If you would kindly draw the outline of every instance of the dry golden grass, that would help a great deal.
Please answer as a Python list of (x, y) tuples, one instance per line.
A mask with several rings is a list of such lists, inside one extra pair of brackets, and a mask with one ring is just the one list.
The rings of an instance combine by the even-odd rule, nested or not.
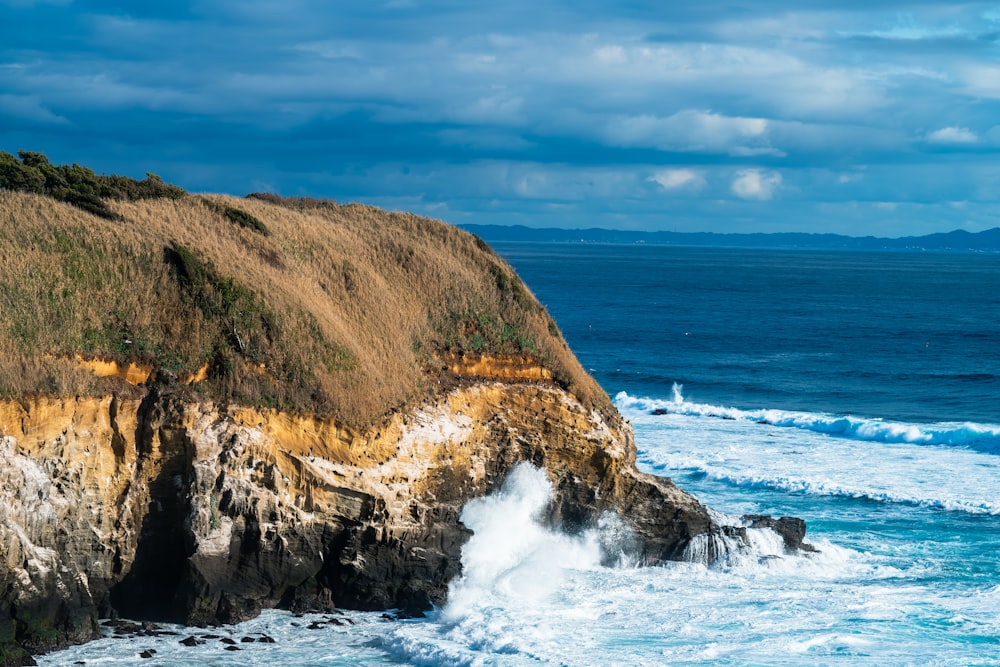
[[(607, 409), (609, 400), (573, 357), (551, 319), (509, 267), (478, 239), (442, 222), (360, 205), (310, 204), (212, 196), (110, 203), (122, 220), (106, 220), (40, 195), (0, 192), (0, 395), (13, 396), (37, 392), (62, 395), (106, 392), (99, 380), (61, 361), (73, 355), (154, 365), (162, 382), (185, 377), (210, 364), (210, 378), (195, 389), (211, 399), (329, 415), (355, 427), (380, 421), (389, 411), (435, 392), (444, 352), (532, 355), (586, 403)], [(266, 232), (236, 223), (224, 211), (236, 209), (263, 223)]]

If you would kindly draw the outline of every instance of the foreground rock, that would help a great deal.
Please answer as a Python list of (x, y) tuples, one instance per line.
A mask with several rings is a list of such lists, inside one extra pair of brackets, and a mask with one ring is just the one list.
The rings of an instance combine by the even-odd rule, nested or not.
[[(681, 557), (694, 536), (720, 531), (702, 505), (667, 480), (637, 472), (631, 429), (618, 415), (602, 416), (550, 382), (501, 382), (483, 379), (464, 382), (438, 400), (392, 416), (385, 425), (358, 434), (334, 423), (269, 411), (226, 409), (151, 390), (144, 398), (46, 399), (0, 404), (3, 498), (0, 507), (0, 540), (6, 545), (2, 579), (4, 660), (13, 665), (28, 652), (41, 652), (97, 636), (97, 618), (111, 616), (200, 624), (235, 623), (274, 606), (308, 610), (401, 608), (415, 612), (444, 601), (447, 583), (459, 573), (460, 551), (469, 534), (457, 519), (464, 502), (494, 490), (510, 469), (523, 460), (545, 468), (556, 491), (548, 520), (568, 530), (591, 525), (605, 512), (615, 512), (631, 528), (633, 556), (650, 565)], [(756, 517), (754, 525), (783, 528), (790, 549), (802, 543), (795, 520)]]

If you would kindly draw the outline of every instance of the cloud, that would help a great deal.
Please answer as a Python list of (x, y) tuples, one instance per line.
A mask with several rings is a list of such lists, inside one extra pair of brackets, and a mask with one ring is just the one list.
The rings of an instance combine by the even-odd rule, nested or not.
[(70, 123), (65, 117), (56, 114), (46, 107), (39, 97), (31, 95), (25, 96), (6, 94), (0, 94), (0, 116), (5, 116), (33, 124), (52, 125), (62, 125)]
[(948, 126), (927, 134), (927, 140), (934, 143), (951, 144), (969, 144), (978, 142), (978, 137), (975, 133), (968, 129), (963, 127), (954, 127)]
[(1000, 99), (1000, 67), (982, 64), (974, 64), (965, 66), (960, 69), (959, 75), (965, 84), (965, 92), (970, 96), (992, 99)]
[(783, 179), (779, 172), (759, 169), (746, 169), (737, 172), (731, 184), (731, 192), (741, 199), (764, 201), (772, 199), (775, 191), (781, 184)]
[(641, 147), (675, 151), (720, 153), (736, 155), (763, 154), (773, 154), (778, 152), (767, 143), (768, 120), (762, 118), (730, 117), (706, 111), (684, 110), (667, 117), (648, 115), (614, 117), (608, 121), (603, 133), (605, 141), (611, 145), (627, 147)]
[[(471, 219), (490, 211), (494, 221), (572, 225), (683, 225), (716, 229), (874, 229), (880, 212), (870, 202), (914, 203), (912, 225), (954, 225), (947, 201), (967, 201), (967, 218), (990, 227), (1000, 194), (1000, 169), (973, 149), (1000, 144), (1000, 71), (995, 56), (998, 11), (984, 12), (984, 5), (928, 2), (744, 3), (737, 15), (728, 3), (618, 3), (513, 0), (499, 5), (431, 0), (330, 3), (317, 0), (208, 1), (203, 3), (88, 3), (0, 0), (0, 24), (10, 27), (0, 45), (0, 150), (33, 148), (108, 171), (151, 169), (192, 189), (244, 193), (263, 183), (285, 193), (402, 204), (405, 196), (428, 212)], [(676, 205), (668, 223), (661, 212), (665, 194)], [(866, 213), (845, 214), (856, 199)]]
[(649, 179), (659, 185), (666, 190), (692, 190), (697, 191), (703, 189), (708, 185), (702, 173), (691, 169), (664, 169), (654, 173)]

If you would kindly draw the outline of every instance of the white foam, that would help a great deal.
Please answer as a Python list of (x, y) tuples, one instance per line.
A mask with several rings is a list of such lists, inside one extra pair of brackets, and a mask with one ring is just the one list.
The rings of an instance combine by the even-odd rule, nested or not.
[[(987, 570), (965, 578), (954, 573), (962, 564), (949, 542), (920, 542), (912, 517), (925, 511), (901, 505), (893, 513), (906, 519), (900, 528), (882, 524), (886, 507), (861, 503), (848, 527), (874, 526), (862, 541), (848, 533), (825, 534), (810, 528), (809, 540), (820, 553), (789, 556), (772, 530), (747, 529), (747, 541), (732, 549), (733, 557), (713, 566), (680, 562), (658, 567), (602, 567), (601, 550), (627, 549), (628, 531), (608, 516), (598, 529), (571, 537), (548, 529), (538, 521), (553, 491), (544, 471), (520, 465), (494, 495), (468, 503), (460, 518), (475, 532), (463, 553), (463, 575), (452, 584), (450, 602), (427, 619), (388, 623), (373, 615), (353, 615), (356, 625), (307, 630), (311, 619), (270, 612), (253, 622), (219, 632), (234, 636), (259, 628), (277, 638), (277, 645), (249, 644), (244, 652), (226, 653), (217, 642), (190, 649), (177, 643), (184, 636), (109, 640), (41, 658), (39, 664), (137, 664), (138, 650), (158, 646), (155, 664), (180, 664), (427, 665), (484, 665), (839, 664), (985, 664), (984, 647), (992, 646), (999, 631), (1000, 586)], [(680, 414), (652, 416), (646, 411), (628, 410), (644, 465), (660, 471), (699, 470), (708, 475), (758, 478), (768, 485), (786, 477), (832, 488), (886, 489), (896, 494), (971, 502), (995, 488), (995, 457), (965, 448), (865, 442), (798, 429)], [(721, 486), (728, 504), (753, 503), (749, 486), (740, 482)], [(836, 514), (845, 503), (832, 503), (819, 494), (807, 502)], [(740, 518), (717, 512), (712, 515), (720, 525), (746, 527)], [(956, 515), (961, 521), (993, 526), (993, 517)], [(872, 544), (870, 553), (838, 545), (848, 539)]]
[[(899, 427), (899, 441), (835, 437), (816, 429), (787, 428), (775, 418), (766, 421), (753, 418), (766, 413), (724, 412), (730, 418), (718, 419), (719, 414), (692, 408), (686, 402), (639, 399), (620, 393), (615, 402), (642, 435), (640, 463), (656, 473), (671, 475), (679, 471), (699, 472), (711, 479), (747, 489), (770, 489), (789, 493), (862, 498), (883, 502), (901, 503), (976, 514), (1000, 514), (1000, 490), (995, 479), (1000, 459), (987, 451), (964, 446), (928, 445), (921, 441), (913, 442), (901, 437), (917, 426)], [(666, 409), (665, 414), (651, 415), (651, 409)], [(880, 433), (886, 434), (890, 425), (882, 425)], [(859, 432), (875, 423), (867, 420)]]
[(599, 538), (596, 531), (589, 531), (582, 536), (572, 537), (548, 530), (540, 525), (538, 518), (553, 497), (552, 487), (544, 471), (523, 463), (512, 469), (499, 493), (470, 501), (461, 512), (461, 521), (475, 533), (462, 550), (463, 575), (450, 586), (447, 606), (442, 611), (441, 618), (446, 622), (457, 622), (473, 613), (484, 604), (524, 605), (534, 604), (553, 593), (562, 581), (564, 570), (594, 568), (600, 564)]
[(912, 424), (872, 418), (768, 409), (744, 410), (736, 408), (689, 402), (682, 395), (683, 386), (675, 383), (672, 388), (672, 400), (633, 397), (622, 391), (616, 395), (615, 401), (620, 409), (650, 412), (659, 411), (668, 414), (736, 420), (809, 431), (839, 437), (871, 442), (963, 446), (1000, 454), (1000, 425), (951, 422)]

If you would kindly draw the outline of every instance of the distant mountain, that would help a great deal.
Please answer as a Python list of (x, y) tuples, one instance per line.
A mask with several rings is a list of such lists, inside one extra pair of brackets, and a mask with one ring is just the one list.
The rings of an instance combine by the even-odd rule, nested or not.
[(857, 237), (833, 234), (791, 233), (727, 233), (697, 232), (691, 233), (660, 231), (652, 232), (613, 230), (597, 228), (583, 229), (531, 228), (519, 225), (513, 226), (468, 224), (461, 227), (488, 242), (617, 243), (629, 244), (640, 243), (665, 245), (764, 248), (840, 249), (863, 250), (922, 250), (1000, 252), (1000, 227), (976, 233), (959, 230), (945, 233), (897, 238), (883, 238), (871, 236)]

